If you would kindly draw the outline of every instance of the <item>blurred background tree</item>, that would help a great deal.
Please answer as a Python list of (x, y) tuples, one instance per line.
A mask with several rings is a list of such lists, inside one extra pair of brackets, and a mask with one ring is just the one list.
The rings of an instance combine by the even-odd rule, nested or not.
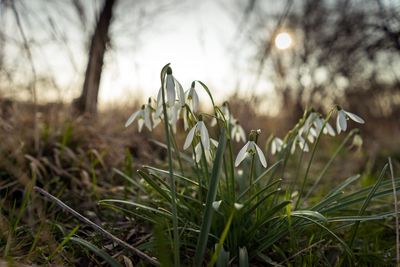
[[(113, 8), (116, 2), (115, 0), (106, 0), (103, 6), (97, 21), (94, 32), (91, 38), (87, 67), (85, 73), (85, 78), (82, 91), (80, 97), (74, 100), (74, 107), (80, 114), (84, 113), (95, 114), (97, 110), (98, 95), (103, 64), (106, 47), (109, 41), (109, 34), (108, 34), (113, 15)], [(74, 4), (77, 8), (77, 10), (81, 10), (81, 6), (79, 2), (75, 0)]]
[[(239, 29), (244, 32), (255, 48), (254, 62), (257, 73), (256, 83), (265, 77), (273, 81), (276, 92), (279, 96), (290, 120), (294, 122), (301, 114), (305, 107), (310, 105), (325, 109), (335, 103), (343, 103), (345, 100), (352, 110), (357, 110), (361, 113), (381, 117), (400, 113), (399, 107), (400, 101), (399, 91), (400, 81), (400, 3), (396, 1), (369, 0), (365, 1), (348, 0), (328, 1), (319, 0), (287, 1), (279, 14), (271, 14), (269, 2), (264, 1), (250, 0), (243, 6), (239, 5), (244, 14)], [(293, 40), (293, 45), (285, 50), (278, 49), (274, 43), (276, 36), (282, 32), (288, 33)]]
[[(157, 37), (158, 32), (178, 31), (180, 29), (162, 29), (163, 23), (182, 16), (186, 13), (195, 14), (200, 5), (207, 5), (207, 13), (198, 14), (208, 21), (222, 13), (213, 13), (216, 9), (232, 18), (236, 33), (221, 22), (222, 30), (234, 32), (232, 39), (219, 39), (221, 45), (226, 47), (223, 58), (232, 63), (227, 73), (237, 81), (237, 87), (248, 94), (254, 94), (257, 89), (258, 106), (269, 104), (279, 110), (284, 105), (285, 111), (280, 113), (290, 126), (307, 106), (325, 109), (335, 103), (342, 103), (362, 115), (378, 119), (382, 117), (398, 118), (400, 102), (399, 90), (400, 80), (400, 5), (398, 1), (382, 0), (346, 0), (330, 1), (326, 0), (272, 1), (249, 0), (236, 2), (220, 0), (217, 5), (209, 7), (211, 1), (202, 2), (190, 1), (180, 4), (176, 1), (102, 1), (98, 0), (88, 1), (73, 0), (58, 2), (15, 0), (0, 0), (1, 23), (0, 30), (0, 88), (4, 91), (14, 91), (17, 99), (35, 82), (39, 102), (46, 102), (44, 95), (55, 95), (62, 101), (75, 99), (74, 106), (80, 112), (95, 113), (102, 71), (112, 64), (119, 65), (117, 55), (125, 55), (147, 45), (149, 33)], [(274, 44), (279, 33), (287, 33), (293, 43), (285, 49), (280, 49)], [(20, 20), (19, 32), (25, 32), (25, 38), (6, 30), (14, 26), (17, 16)], [(201, 47), (209, 36), (200, 32), (198, 39), (189, 40), (191, 44), (200, 43)], [(272, 84), (274, 96), (260, 84), (266, 81)], [(140, 80), (133, 69), (129, 80)], [(233, 94), (234, 88), (216, 88), (215, 92), (224, 89)], [(51, 57), (55, 55), (64, 54), (63, 61)], [(118, 68), (120, 69), (145, 67), (132, 65)], [(248, 85), (240, 81), (248, 78), (253, 79)], [(191, 58), (193, 66), (199, 64)], [(175, 42), (183, 42), (185, 36)], [(164, 49), (160, 40), (159, 48)]]

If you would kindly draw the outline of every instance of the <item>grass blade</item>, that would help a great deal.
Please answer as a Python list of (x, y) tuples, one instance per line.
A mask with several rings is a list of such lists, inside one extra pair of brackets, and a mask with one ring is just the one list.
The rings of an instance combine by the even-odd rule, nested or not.
[[(384, 177), (384, 175), (388, 166), (388, 164), (386, 164), (382, 170), (379, 177), (377, 181), (369, 193), (362, 206), (359, 212), (359, 216), (362, 216), (364, 213), (369, 203), (373, 197), (375, 193), (379, 187)], [(350, 239), (349, 246), (352, 247), (354, 241), (360, 222), (361, 221), (357, 221), (354, 226), (352, 234)]]
[(223, 129), (220, 135), (219, 142), (216, 155), (214, 162), (206, 201), (200, 233), (196, 247), (196, 251), (194, 261), (194, 266), (201, 266), (202, 261), (204, 257), (205, 251), (207, 246), (207, 242), (212, 220), (212, 215), (213, 211), (212, 204), (215, 200), (217, 192), (218, 184), (222, 162), (226, 144), (226, 140), (225, 129)]

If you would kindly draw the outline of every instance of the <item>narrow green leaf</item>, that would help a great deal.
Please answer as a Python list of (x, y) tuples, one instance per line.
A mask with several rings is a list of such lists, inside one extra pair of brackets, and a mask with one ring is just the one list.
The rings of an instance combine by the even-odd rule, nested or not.
[(141, 177), (155, 190), (166, 200), (169, 202), (171, 201), (171, 199), (169, 195), (161, 188), (161, 186), (150, 177), (149, 176), (148, 174), (140, 170), (137, 171), (140, 176)]
[(48, 258), (48, 261), (51, 261), (53, 257), (61, 251), (66, 243), (68, 243), (72, 237), (77, 231), (79, 229), (79, 225), (78, 225), (72, 229), (68, 234), (67, 236), (63, 238), (63, 240), (52, 253)]
[[(385, 172), (386, 174), (386, 169), (388, 168), (388, 164), (386, 164), (382, 170), (379, 177), (377, 181), (371, 190), (364, 202), (360, 210), (358, 215), (361, 216), (363, 215), (370, 202), (373, 197), (375, 193), (378, 189), (384, 177)], [(350, 247), (352, 247), (360, 222), (361, 221), (357, 221), (354, 226), (353, 229), (349, 244)]]
[(326, 222), (328, 221), (326, 217), (325, 217), (321, 214), (319, 212), (308, 210), (302, 210), (298, 211), (294, 211), (290, 214), (293, 216), (299, 216), (299, 215), (303, 216), (312, 217), (321, 221)]
[(167, 217), (171, 217), (171, 214), (165, 212), (148, 206), (140, 204), (130, 201), (121, 200), (115, 199), (104, 199), (106, 200), (101, 200), (98, 202), (100, 205), (104, 203), (117, 203), (132, 206), (136, 208), (142, 209), (148, 211), (161, 215), (163, 215)]
[(216, 262), (223, 247), (224, 242), (228, 234), (235, 212), (235, 209), (233, 209), (229, 218), (225, 226), (218, 243), (214, 253), (208, 265), (210, 267), (214, 266), (215, 262)]
[(216, 156), (214, 162), (208, 191), (206, 201), (206, 205), (204, 211), (200, 234), (198, 239), (194, 261), (194, 266), (201, 266), (204, 256), (207, 245), (208, 235), (209, 235), (212, 219), (213, 211), (212, 204), (215, 200), (217, 192), (218, 185), (220, 174), (221, 167), (226, 144), (226, 140), (225, 129), (223, 128), (220, 134), (219, 143), (217, 150)]

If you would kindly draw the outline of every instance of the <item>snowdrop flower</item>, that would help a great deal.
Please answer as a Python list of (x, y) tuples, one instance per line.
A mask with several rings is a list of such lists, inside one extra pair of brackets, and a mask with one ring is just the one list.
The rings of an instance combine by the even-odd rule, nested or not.
[(284, 143), (283, 143), (282, 139), (278, 138), (279, 137), (274, 137), (271, 143), (271, 153), (272, 155), (276, 154), (276, 153), (281, 151), (283, 148)]
[(167, 69), (167, 73), (165, 81), (165, 85), (160, 88), (157, 95), (157, 105), (156, 116), (160, 116), (162, 112), (162, 103), (163, 105), (162, 93), (163, 87), (165, 88), (166, 97), (166, 101), (167, 107), (173, 107), (175, 103), (176, 99), (176, 95), (178, 98), (180, 106), (184, 106), (185, 104), (185, 96), (184, 91), (182, 86), (179, 82), (172, 74), (172, 70), (170, 67)]
[(252, 155), (257, 154), (260, 161), (264, 168), (266, 168), (267, 165), (265, 157), (262, 151), (254, 141), (251, 140), (247, 142), (239, 152), (236, 158), (235, 163), (235, 167), (238, 167), (241, 162), (247, 157), (250, 155)]
[(222, 202), (222, 200), (218, 200), (220, 201), (215, 201), (212, 203), (212, 207), (213, 207), (215, 211), (218, 211), (220, 206)]
[(167, 109), (168, 114), (169, 122), (171, 124), (174, 134), (176, 131), (176, 124), (179, 119), (179, 116), (181, 111), (181, 107), (179, 103), (177, 102), (175, 102), (174, 106), (171, 107)]
[(244, 205), (239, 203), (234, 203), (234, 206), (236, 210), (238, 210), (242, 209)]
[(200, 119), (196, 124), (189, 132), (184, 144), (184, 150), (186, 150), (190, 145), (193, 141), (195, 135), (200, 137), (201, 142), (205, 151), (210, 149), (210, 140), (209, 136), (208, 131), (201, 117), (200, 118)]
[(244, 142), (246, 141), (246, 137), (245, 133), (243, 129), (240, 125), (238, 121), (235, 121), (235, 122), (232, 128), (231, 133), (231, 138), (235, 140), (236, 142), (240, 142), (240, 141)]
[(147, 127), (147, 123), (146, 126), (149, 130), (155, 129), (154, 128), (161, 122), (160, 118), (156, 117), (155, 114), (155, 107), (153, 106), (153, 102), (155, 106), (156, 105), (155, 100), (150, 97), (148, 99), (148, 104), (146, 104), (145, 111), (145, 121), (146, 123), (146, 118), (147, 116), (151, 117), (151, 121), (150, 119), (147, 120), (151, 122), (151, 128)]
[[(200, 141), (195, 147), (195, 153), (193, 156), (195, 161), (198, 163), (200, 162), (203, 152)], [(212, 161), (212, 157), (211, 150), (209, 149), (204, 149), (205, 157), (207, 162), (211, 162)], [(218, 141), (214, 140), (215, 139), (210, 138), (210, 143), (213, 147), (217, 148), (218, 146)]]
[(138, 120), (139, 133), (140, 131), (141, 133), (144, 123), (148, 129), (152, 131), (152, 127), (150, 117), (150, 113), (147, 108), (146, 110), (146, 105), (142, 105), (141, 109), (135, 112), (130, 116), (125, 124), (125, 127), (128, 127), (135, 119), (139, 119)]
[[(320, 132), (323, 126), (323, 132), (324, 134), (328, 134), (332, 136), (335, 136), (336, 134), (335, 130), (333, 128), (327, 121), (326, 124), (324, 120), (320, 114), (314, 121), (314, 125), (316, 129), (317, 132)], [(325, 123), (325, 127), (324, 128), (324, 123)]]
[(307, 143), (304, 138), (300, 135), (297, 135), (294, 139), (291, 148), (291, 154), (294, 154), (297, 143), (298, 145), (302, 151), (307, 152), (309, 152), (309, 147)]
[(191, 87), (190, 89), (186, 91), (185, 96), (186, 103), (190, 108), (193, 112), (196, 112), (198, 110), (199, 102), (199, 98), (197, 93), (195, 89), (195, 82), (192, 82)]
[(318, 134), (316, 129), (312, 127), (311, 126), (308, 132), (307, 137), (307, 138), (310, 143), (313, 143), (317, 137), (318, 135)]
[(346, 131), (347, 127), (347, 120), (349, 119), (354, 120), (352, 121), (362, 124), (366, 122), (363, 119), (357, 115), (350, 112), (346, 111), (339, 107), (338, 108), (338, 112), (336, 124), (338, 133), (339, 135), (341, 131)]

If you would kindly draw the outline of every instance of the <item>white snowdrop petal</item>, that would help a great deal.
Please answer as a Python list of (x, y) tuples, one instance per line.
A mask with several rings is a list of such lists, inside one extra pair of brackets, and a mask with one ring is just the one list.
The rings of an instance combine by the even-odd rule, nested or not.
[(200, 129), (200, 133), (201, 141), (205, 150), (209, 150), (210, 146), (210, 142), (209, 138), (208, 131), (203, 121), (199, 121), (198, 124)]
[(219, 144), (218, 141), (217, 141), (214, 139), (210, 138), (210, 142), (214, 145), (213, 146), (217, 148)]
[(213, 127), (217, 125), (217, 119), (215, 118), (214, 117), (211, 121), (210, 125), (212, 126), (210, 127)]
[(335, 136), (336, 134), (334, 129), (328, 122), (326, 125), (326, 128), (325, 128), (328, 134), (332, 136)]
[(314, 136), (310, 134), (307, 136), (307, 140), (308, 139), (310, 143), (313, 143), (315, 140)]
[(222, 202), (222, 200), (218, 200), (220, 201), (214, 201), (212, 204), (212, 208), (213, 206), (214, 210), (218, 211), (219, 208)]
[(196, 130), (197, 125), (193, 127), (189, 132), (185, 141), (183, 149), (185, 150), (189, 147), (193, 140), (194, 135)]
[(238, 167), (241, 162), (245, 159), (247, 150), (249, 146), (250, 142), (250, 141), (246, 143), (239, 152), (236, 158), (235, 163), (235, 167)]
[(267, 167), (267, 163), (264, 155), (262, 151), (258, 146), (258, 145), (255, 144), (255, 147), (259, 158), (261, 163), (265, 169)]
[(291, 151), (290, 149), (291, 154), (294, 154), (296, 146), (296, 143), (293, 143), (291, 147)]
[(244, 205), (239, 203), (234, 203), (234, 206), (236, 210), (238, 210), (242, 209)]
[(338, 134), (340, 134), (341, 130), (342, 131), (339, 121), (339, 117), (340, 117), (338, 113), (336, 120), (336, 126)]
[(162, 88), (160, 88), (157, 95), (157, 106), (162, 106)]
[(128, 127), (137, 117), (141, 111), (142, 110), (139, 110), (137, 111), (132, 114), (131, 115), (128, 119), (125, 124), (125, 127)]
[(144, 112), (144, 119), (145, 125), (148, 129), (149, 130), (151, 131), (152, 129), (151, 115), (151, 111), (149, 106), (146, 106), (146, 108)]
[(139, 132), (141, 132), (144, 124), (144, 119), (139, 119), (138, 122), (139, 130), (138, 128)]
[(342, 110), (340, 110), (339, 113), (339, 120), (340, 128), (342, 131), (346, 131), (347, 127), (347, 121), (345, 112)]
[(362, 124), (366, 123), (365, 122), (362, 118), (355, 114), (347, 111), (345, 111), (345, 114), (352, 120), (358, 123)]
[(313, 137), (317, 137), (319, 133), (322, 128), (321, 126), (319, 129), (310, 128), (309, 133), (309, 135), (312, 135)]
[(195, 159), (197, 163), (199, 163), (201, 159), (202, 152), (201, 145), (202, 144), (198, 143), (195, 148)]
[(184, 106), (185, 104), (185, 94), (182, 86), (178, 80), (174, 78), (174, 82), (178, 90), (178, 95), (180, 106)]
[(199, 98), (197, 93), (195, 89), (193, 89), (192, 97), (193, 105), (193, 110), (195, 113), (198, 109), (199, 103)]
[(244, 130), (239, 124), (239, 131), (240, 141), (241, 139), (244, 143), (246, 140), (246, 135)]
[(175, 85), (173, 76), (170, 74), (168, 74), (166, 78), (166, 82), (167, 100), (169, 106), (171, 106), (174, 104), (175, 100)]
[(319, 132), (322, 128), (324, 124), (324, 120), (320, 119), (322, 118), (317, 118), (314, 122), (314, 124), (316, 128), (317, 131)]
[(277, 146), (275, 138), (271, 143), (271, 154), (274, 155), (275, 155), (275, 154), (277, 151)]
[(302, 150), (305, 152), (309, 152), (309, 147), (307, 143), (305, 142), (303, 143), (302, 144)]

